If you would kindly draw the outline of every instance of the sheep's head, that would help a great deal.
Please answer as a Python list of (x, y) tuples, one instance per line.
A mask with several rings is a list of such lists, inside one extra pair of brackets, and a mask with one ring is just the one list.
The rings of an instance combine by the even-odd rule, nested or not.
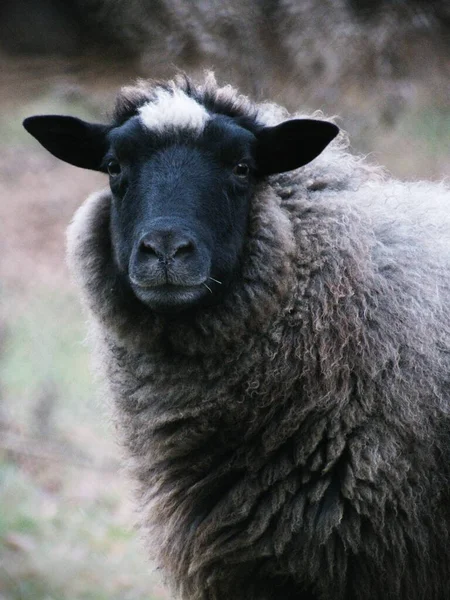
[(115, 262), (124, 282), (141, 302), (156, 311), (175, 311), (219, 301), (230, 285), (238, 269), (245, 239), (250, 204), (258, 184), (269, 175), (298, 168), (314, 159), (337, 134), (338, 128), (329, 122), (305, 119), (290, 120), (273, 127), (265, 126), (258, 120), (256, 111), (212, 94), (185, 81), (184, 86), (173, 84), (156, 86), (138, 94), (134, 100), (118, 106), (113, 123), (106, 125), (89, 123), (73, 117), (51, 115), (30, 117), (24, 121), (25, 128), (48, 150), (57, 157), (76, 166), (108, 173), (111, 192), (111, 239)]

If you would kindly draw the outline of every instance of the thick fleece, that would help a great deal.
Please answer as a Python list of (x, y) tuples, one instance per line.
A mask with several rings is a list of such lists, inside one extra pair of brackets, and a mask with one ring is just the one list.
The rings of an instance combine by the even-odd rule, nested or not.
[[(169, 316), (153, 313), (134, 297), (123, 293), (111, 249), (109, 229), (110, 191), (92, 195), (78, 211), (69, 231), (69, 261), (92, 318), (92, 335), (116, 410), (116, 417), (138, 491), (139, 513), (150, 553), (164, 574), (176, 598), (187, 600), (448, 600), (450, 585), (450, 190), (443, 184), (398, 182), (350, 154), (342, 137), (306, 167), (261, 181), (253, 199), (246, 242), (238, 278), (219, 305)], [(257, 111), (261, 121), (272, 124), (286, 118), (286, 112), (272, 105), (253, 106), (230, 88), (217, 88), (210, 80), (208, 93), (233, 100), (244, 110)], [(137, 91), (127, 90), (121, 104), (131, 106), (146, 93), (143, 85)]]

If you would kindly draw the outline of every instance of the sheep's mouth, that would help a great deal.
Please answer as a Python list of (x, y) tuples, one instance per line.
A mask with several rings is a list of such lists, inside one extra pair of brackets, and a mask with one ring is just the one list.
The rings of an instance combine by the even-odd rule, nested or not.
[(139, 300), (154, 311), (161, 312), (176, 312), (190, 308), (196, 305), (204, 299), (212, 290), (204, 284), (192, 285), (178, 285), (167, 283), (157, 286), (131, 281), (131, 285), (134, 293)]

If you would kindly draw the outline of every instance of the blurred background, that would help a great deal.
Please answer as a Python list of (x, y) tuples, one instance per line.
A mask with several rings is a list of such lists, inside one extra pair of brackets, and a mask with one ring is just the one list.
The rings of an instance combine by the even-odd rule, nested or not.
[(76, 208), (90, 192), (106, 184), (103, 176), (62, 164), (46, 153), (21, 127), (23, 117), (40, 113), (65, 113), (93, 120), (106, 120), (118, 88), (140, 77), (172, 77), (177, 67), (200, 77), (205, 67), (214, 69), (220, 82), (234, 84), (257, 100), (273, 99), (293, 110), (322, 110), (329, 115), (339, 115), (339, 125), (349, 132), (353, 150), (386, 167), (397, 177), (443, 179), (450, 171), (450, 3), (445, 0), (226, 0), (2, 0), (0, 7), (0, 563), (0, 600), (156, 600), (168, 597), (154, 569), (148, 563), (133, 524), (132, 486), (120, 469), (120, 449), (116, 447), (110, 413), (89, 366), (85, 321), (65, 266), (64, 231)]

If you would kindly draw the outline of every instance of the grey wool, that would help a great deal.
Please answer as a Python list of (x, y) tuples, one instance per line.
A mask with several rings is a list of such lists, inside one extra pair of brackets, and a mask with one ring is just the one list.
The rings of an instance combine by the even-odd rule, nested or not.
[[(136, 486), (139, 517), (150, 555), (160, 568), (175, 598), (190, 600), (448, 600), (450, 592), (450, 189), (445, 183), (402, 183), (350, 153), (342, 133), (316, 160), (296, 170), (260, 180), (253, 196), (238, 276), (218, 304), (168, 315), (154, 311), (122, 294), (110, 237), (111, 192), (105, 190), (90, 197), (77, 213), (68, 233), (69, 263), (91, 317), (94, 346), (113, 402), (116, 421)], [(223, 97), (263, 123), (274, 124), (290, 116), (282, 108), (269, 104), (255, 105), (228, 86), (221, 88), (210, 78), (202, 85), (211, 97)], [(126, 107), (153, 97), (152, 82), (123, 90), (118, 104)]]

